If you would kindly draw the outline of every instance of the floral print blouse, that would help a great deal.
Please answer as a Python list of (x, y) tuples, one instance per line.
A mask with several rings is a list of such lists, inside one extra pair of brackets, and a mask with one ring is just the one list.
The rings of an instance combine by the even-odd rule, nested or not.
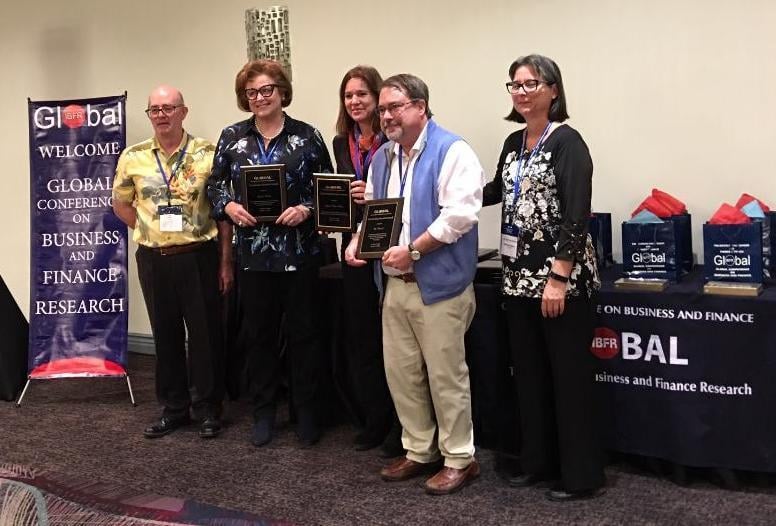
[[(502, 292), (506, 295), (541, 299), (549, 271), (555, 258), (574, 262), (567, 291), (569, 297), (590, 296), (601, 287), (591, 239), (588, 232), (591, 203), (593, 165), (587, 146), (578, 132), (567, 125), (560, 125), (548, 136), (529, 165), (530, 152), (521, 153), (523, 130), (516, 131), (507, 137), (499, 159), (496, 175), (484, 188), (484, 205), (502, 202), (502, 223), (518, 228), (517, 257), (502, 256), (503, 272)], [(522, 166), (519, 188), (515, 188), (519, 162)]]
[[(217, 143), (212, 172), (207, 183), (207, 192), (213, 207), (213, 218), (220, 220), (230, 220), (225, 211), (226, 205), (232, 201), (242, 202), (240, 178), (240, 165), (284, 164), (287, 189), (287, 206), (293, 206), (301, 204), (313, 209), (313, 173), (329, 173), (333, 171), (330, 157), (320, 132), (306, 123), (291, 118), (286, 115), (282, 132), (269, 145), (266, 150), (271, 157), (263, 164), (258, 142), (263, 140), (257, 128), (253, 117), (224, 128)], [(314, 218), (312, 214), (307, 220), (295, 227), (260, 222), (254, 227), (236, 227), (238, 263), (238, 268), (244, 270), (282, 272), (292, 271), (318, 264), (318, 258), (320, 251), (318, 235), (314, 228)]]

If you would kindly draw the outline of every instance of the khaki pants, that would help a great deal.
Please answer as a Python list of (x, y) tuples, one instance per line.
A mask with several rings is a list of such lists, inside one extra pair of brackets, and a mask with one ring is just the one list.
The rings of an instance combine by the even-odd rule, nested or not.
[(464, 336), (474, 315), (475, 305), (473, 286), (469, 285), (465, 291), (458, 296), (430, 305), (423, 304), (417, 283), (408, 283), (390, 276), (387, 280), (383, 311), (383, 347), (387, 380), (403, 430), (402, 441), (410, 460), (426, 463), (436, 461), (442, 454), (446, 466), (461, 469), (470, 463), (474, 455), (473, 426), (471, 416), (471, 400), (468, 368), (465, 361)]

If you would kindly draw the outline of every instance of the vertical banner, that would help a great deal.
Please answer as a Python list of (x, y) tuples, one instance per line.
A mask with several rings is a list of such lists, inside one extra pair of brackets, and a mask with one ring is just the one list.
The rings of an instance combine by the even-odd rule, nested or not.
[(126, 143), (125, 118), (126, 95), (114, 97), (64, 101), (28, 102), (30, 142), (31, 246), (31, 278), (28, 370), (31, 378), (125, 375), (127, 355), (127, 229), (112, 211), (112, 183), (118, 158)]

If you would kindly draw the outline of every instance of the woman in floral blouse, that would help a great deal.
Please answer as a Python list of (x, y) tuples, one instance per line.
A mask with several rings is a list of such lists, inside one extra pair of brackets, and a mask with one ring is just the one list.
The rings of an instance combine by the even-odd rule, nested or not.
[[(314, 407), (318, 374), (318, 338), (315, 326), (315, 298), (319, 261), (318, 233), (314, 230), (312, 173), (332, 172), (332, 164), (324, 142), (318, 130), (307, 124), (289, 117), (282, 109), (292, 102), (292, 85), (279, 63), (268, 59), (248, 62), (237, 74), (234, 87), (239, 108), (253, 113), (250, 118), (225, 128), (219, 139), (207, 188), (215, 219), (229, 219), (236, 225), (239, 283), (249, 354), (247, 362), (254, 408), (254, 423), (251, 440), (257, 448), (272, 440), (281, 363), (277, 342), (281, 316), (285, 315), (284, 324), (293, 401), (298, 420), (297, 433), (303, 446), (313, 445), (320, 437)], [(284, 164), (288, 206), (274, 222), (259, 222), (246, 210), (241, 192), (240, 166)]]
[(603, 493), (604, 480), (602, 447), (596, 432), (596, 407), (593, 379), (595, 360), (589, 350), (594, 328), (594, 296), (600, 285), (591, 241), (588, 234), (593, 168), (588, 148), (578, 132), (562, 122), (568, 118), (561, 74), (554, 61), (537, 54), (517, 59), (509, 68), (510, 81), (506, 85), (514, 107), (507, 119), (527, 124), (524, 128), (508, 136), (501, 153), (495, 178), (484, 188), (484, 205), (502, 202), (501, 251), (503, 266), (503, 290), (508, 321), (510, 347), (515, 368), (522, 436), (520, 456), (523, 474), (510, 480), (512, 487), (530, 486), (543, 481), (558, 481), (546, 494), (550, 500), (570, 500), (595, 497)]

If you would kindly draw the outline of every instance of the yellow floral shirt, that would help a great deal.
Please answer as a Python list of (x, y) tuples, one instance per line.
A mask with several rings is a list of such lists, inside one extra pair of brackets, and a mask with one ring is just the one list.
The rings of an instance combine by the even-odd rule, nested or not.
[[(113, 199), (135, 205), (137, 217), (133, 238), (136, 243), (149, 247), (173, 246), (214, 239), (217, 235), (216, 223), (210, 216), (211, 206), (205, 190), (205, 184), (210, 174), (215, 148), (214, 143), (184, 133), (181, 145), (168, 157), (155, 138), (150, 139), (129, 147), (120, 156), (113, 185)], [(183, 228), (182, 232), (161, 232), (158, 208), (168, 205), (168, 189), (156, 163), (156, 151), (170, 183), (170, 204), (182, 206)], [(183, 161), (172, 177), (172, 168), (188, 142)]]

